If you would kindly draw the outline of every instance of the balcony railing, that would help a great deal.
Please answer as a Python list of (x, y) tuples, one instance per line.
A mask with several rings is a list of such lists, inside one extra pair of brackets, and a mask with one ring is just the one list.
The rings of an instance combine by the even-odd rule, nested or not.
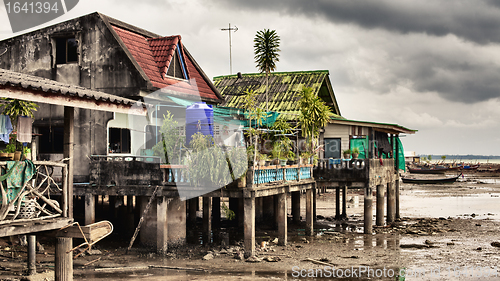
[[(259, 166), (255, 167), (255, 171), (253, 179), (253, 184), (263, 184), (284, 181), (290, 182), (291, 181), (298, 181), (312, 178), (312, 169), (313, 165), (298, 165), (282, 166), (275, 165), (271, 166)], [(251, 169), (248, 170), (251, 171)]]
[[(2, 177), (0, 183), (0, 226), (14, 223), (35, 221), (60, 217), (68, 217), (68, 176), (67, 164), (55, 162), (39, 161), (9, 161), (5, 162), (0, 162), (1, 173)], [(62, 175), (62, 178), (55, 177), (54, 175)]]
[(369, 180), (372, 178), (389, 173), (394, 173), (394, 159), (319, 159), (318, 163), (314, 168), (314, 178), (319, 181), (358, 182), (364, 182)]

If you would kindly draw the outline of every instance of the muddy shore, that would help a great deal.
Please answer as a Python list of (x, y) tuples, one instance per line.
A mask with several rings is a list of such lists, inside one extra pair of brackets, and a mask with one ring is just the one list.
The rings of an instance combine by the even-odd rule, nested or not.
[[(74, 260), (74, 280), (295, 280), (312, 280), (322, 272), (325, 279), (333, 279), (332, 273), (357, 274), (344, 280), (396, 280), (389, 274), (407, 273), (407, 280), (477, 280), (481, 274), (481, 280), (500, 280), (500, 219), (500, 207), (498, 203), (500, 192), (500, 182), (495, 168), (484, 171), (480, 170), (466, 174), (463, 179), (451, 185), (441, 185), (423, 186), (402, 184), (401, 189), (401, 211), (402, 219), (393, 225), (374, 228), (374, 235), (364, 235), (362, 228), (362, 196), (360, 190), (349, 190), (348, 203), (348, 221), (335, 221), (334, 189), (318, 196), (317, 203), (318, 220), (315, 226), (315, 237), (304, 236), (304, 225), (289, 223), (288, 246), (279, 246), (275, 243), (276, 233), (271, 229), (259, 229), (257, 235), (257, 258), (247, 259), (243, 256), (241, 244), (236, 241), (227, 246), (189, 244), (184, 247), (170, 250), (166, 256), (161, 256), (136, 247), (126, 255), (127, 239), (108, 238), (98, 244), (91, 253)], [(26, 268), (26, 248), (19, 245), (18, 240), (0, 239), (0, 280), (21, 280)], [(54, 247), (48, 239), (39, 238), (44, 248), (37, 254), (38, 274), (31, 280), (52, 280), (54, 264)]]

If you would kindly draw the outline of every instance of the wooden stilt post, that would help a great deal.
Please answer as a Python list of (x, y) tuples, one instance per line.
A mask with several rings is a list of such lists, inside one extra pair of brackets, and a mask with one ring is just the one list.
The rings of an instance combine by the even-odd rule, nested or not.
[(376, 188), (376, 225), (379, 226), (383, 226), (384, 224), (384, 185), (377, 185)]
[(244, 241), (245, 251), (247, 256), (255, 256), (255, 198), (253, 192), (250, 197), (245, 197), (244, 200)]
[(85, 195), (85, 212), (84, 210), (85, 215), (85, 219), (84, 224), (87, 225), (95, 223), (95, 196), (92, 194), (88, 193), (86, 194)]
[(347, 184), (344, 184), (342, 187), (342, 213), (341, 217), (344, 219), (348, 218), (347, 217)]
[(300, 191), (294, 191), (296, 192), (291, 192), (292, 215), (294, 224), (295, 223), (299, 223), (300, 221)]
[(35, 275), (36, 273), (36, 236), (34, 235), (27, 235), (28, 249), (28, 275)]
[[(278, 209), (277, 215), (278, 233), (278, 244), (283, 246), (288, 244), (287, 243), (287, 198), (286, 193), (281, 193), (277, 195), (276, 195), (278, 199), (277, 209)], [(311, 202), (312, 200), (312, 192), (311, 194)], [(312, 211), (310, 215), (313, 216), (312, 215)]]
[(313, 227), (313, 194), (314, 190), (309, 188), (306, 192), (306, 227), (305, 231), (307, 236), (312, 236), (314, 232)]
[(341, 215), (340, 198), (340, 185), (343, 184), (339, 182), (338, 184), (340, 184), (335, 188), (336, 192), (336, 203), (335, 201), (336, 207), (336, 214), (335, 219), (339, 220), (340, 218), (341, 220)]
[(400, 219), (400, 182), (399, 177), (395, 182), (395, 219), (398, 220)]
[(55, 261), (55, 281), (73, 281), (73, 263), (72, 252), (69, 251), (73, 248), (72, 238), (56, 237)]
[(212, 198), (210, 197), (203, 197), (203, 231), (202, 229), (203, 237), (203, 244), (211, 244), (212, 242), (212, 219), (211, 215), (212, 211)]
[(194, 226), (196, 223), (197, 211), (197, 206), (199, 202), (199, 201), (198, 197), (193, 198), (189, 199), (188, 206), (189, 204), (189, 221), (192, 226)]
[(221, 203), (221, 198), (219, 197), (213, 197), (212, 200), (212, 227), (213, 231), (218, 231), (219, 227), (220, 229), (221, 213), (221, 206), (220, 201)]
[(158, 196), (156, 200), (157, 200), (157, 216), (156, 214), (157, 220), (157, 236), (156, 234), (157, 244), (156, 242), (157, 253), (162, 254), (166, 254), (168, 247), (168, 204), (170, 199), (165, 196)]
[(318, 189), (316, 188), (316, 184), (315, 182), (312, 191), (312, 214), (313, 222), (315, 222), (317, 221), (316, 210), (316, 205), (317, 195)]
[(387, 225), (394, 223), (395, 219), (395, 188), (393, 183), (392, 181), (388, 183), (387, 184), (387, 214), (386, 219)]
[(367, 234), (372, 234), (373, 229), (373, 215), (372, 206), (373, 202), (372, 193), (372, 187), (368, 185), (366, 187), (365, 185), (364, 198), (364, 233)]

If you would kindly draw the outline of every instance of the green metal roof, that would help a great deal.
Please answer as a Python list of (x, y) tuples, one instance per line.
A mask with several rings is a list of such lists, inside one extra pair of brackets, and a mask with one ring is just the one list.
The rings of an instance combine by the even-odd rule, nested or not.
[[(297, 102), (299, 98), (298, 94), (304, 86), (312, 88), (315, 94), (322, 98), (331, 109), (335, 116), (341, 118), (339, 108), (329, 78), (329, 74), (328, 70), (319, 70), (317, 71), (279, 72), (270, 73), (269, 78), (269, 111), (276, 111), (281, 113), (282, 118), (290, 120), (297, 119), (299, 114), (298, 104)], [(222, 95), (225, 101), (223, 106), (239, 108), (243, 107), (244, 97), (244, 91), (251, 90), (259, 94), (256, 98), (260, 106), (265, 106), (266, 96), (266, 78), (265, 73), (251, 73), (249, 74), (242, 74), (242, 79), (236, 75), (222, 76), (214, 77), (214, 85)]]
[(383, 123), (379, 122), (365, 121), (354, 120), (346, 119), (342, 117), (332, 117), (330, 123), (336, 124), (351, 125), (370, 127), (377, 129), (384, 132), (397, 134), (401, 133), (412, 134), (416, 133), (419, 130), (411, 129), (407, 128), (397, 124)]

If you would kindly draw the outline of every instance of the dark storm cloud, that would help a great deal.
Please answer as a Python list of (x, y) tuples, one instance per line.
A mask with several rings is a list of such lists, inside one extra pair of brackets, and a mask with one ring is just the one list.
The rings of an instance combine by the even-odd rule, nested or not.
[(319, 17), (336, 23), (351, 23), (367, 28), (378, 28), (401, 33), (424, 33), (436, 36), (443, 36), (449, 34), (454, 34), (459, 37), (482, 44), (492, 42), (500, 42), (500, 1), (484, 0), (465, 1), (461, 0), (426, 0), (422, 1), (404, 0), (379, 0), (375, 1), (349, 0), (256, 0), (249, 1), (245, 0), (211, 0), (214, 2), (235, 9), (251, 9), (261, 11), (275, 11), (282, 14), (297, 15), (303, 15), (309, 17)]

